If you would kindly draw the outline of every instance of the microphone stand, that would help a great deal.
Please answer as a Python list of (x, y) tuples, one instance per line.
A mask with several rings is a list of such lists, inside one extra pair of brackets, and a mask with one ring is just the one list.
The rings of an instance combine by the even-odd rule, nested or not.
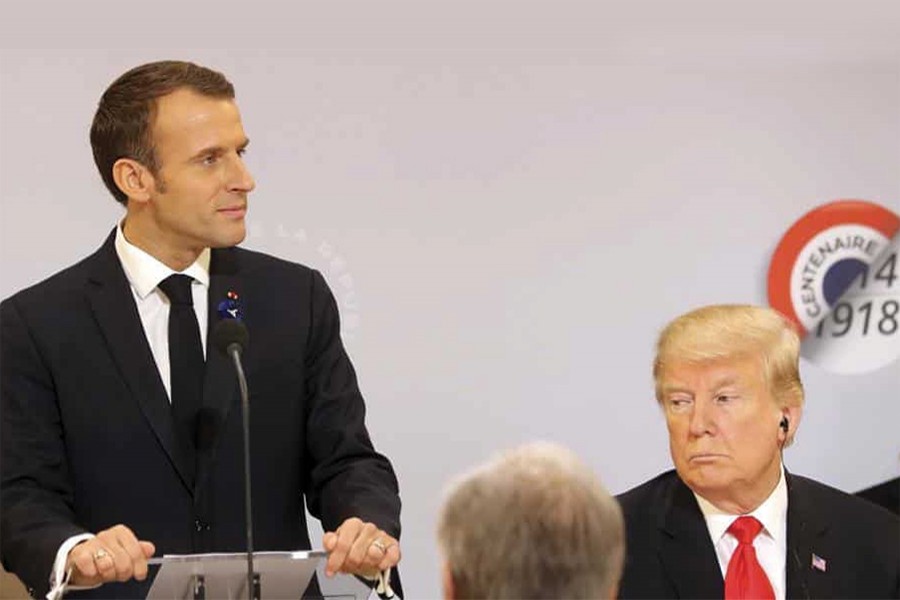
[(237, 343), (228, 344), (227, 351), (232, 358), (237, 374), (240, 389), (243, 430), (245, 499), (245, 517), (247, 548), (247, 596), (249, 600), (260, 600), (260, 589), (259, 580), (254, 576), (253, 557), (253, 530), (252, 523), (251, 490), (250, 441), (249, 418), (249, 393), (245, 375), (240, 358), (241, 350), (241, 345)]

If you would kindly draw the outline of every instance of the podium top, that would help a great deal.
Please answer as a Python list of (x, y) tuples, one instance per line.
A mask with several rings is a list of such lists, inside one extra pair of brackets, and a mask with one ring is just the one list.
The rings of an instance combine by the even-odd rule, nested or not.
[[(165, 555), (161, 557), (155, 557), (148, 559), (148, 565), (162, 565), (170, 563), (181, 563), (225, 561), (241, 560), (246, 565), (247, 553), (213, 553), (178, 555)], [(310, 550), (308, 551), (258, 551), (253, 553), (254, 562), (260, 559), (269, 560), (303, 560), (313, 558), (324, 558), (328, 554), (323, 550)]]
[[(151, 600), (195, 598), (199, 587), (203, 589), (202, 597), (235, 600), (247, 598), (247, 553), (208, 553), (210, 554), (168, 555), (147, 562), (160, 566), (147, 598)], [(307, 588), (317, 569), (328, 554), (323, 551), (307, 551), (273, 552), (253, 552), (254, 572), (259, 575), (260, 595), (261, 599), (288, 598), (299, 598)]]

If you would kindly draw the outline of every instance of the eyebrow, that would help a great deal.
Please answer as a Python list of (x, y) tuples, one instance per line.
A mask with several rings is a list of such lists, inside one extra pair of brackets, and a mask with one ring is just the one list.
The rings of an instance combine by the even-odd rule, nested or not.
[[(727, 375), (715, 380), (712, 388), (717, 390), (729, 386), (740, 385), (739, 377), (732, 375)], [(679, 385), (673, 385), (664, 385), (661, 390), (664, 395), (676, 393), (684, 393), (693, 396), (693, 391), (687, 387)]]
[(685, 387), (681, 386), (673, 385), (664, 385), (662, 388), (663, 395), (667, 395), (675, 393), (684, 393), (693, 396), (693, 392), (689, 389)]

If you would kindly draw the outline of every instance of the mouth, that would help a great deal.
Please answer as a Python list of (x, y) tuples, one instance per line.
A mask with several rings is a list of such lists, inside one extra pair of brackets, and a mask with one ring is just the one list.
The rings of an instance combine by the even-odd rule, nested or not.
[(217, 210), (218, 213), (223, 215), (229, 218), (236, 219), (241, 219), (246, 215), (247, 209), (247, 205), (241, 205), (235, 206), (222, 208)]
[(694, 454), (689, 457), (689, 462), (693, 464), (706, 464), (716, 462), (727, 458), (726, 455), (717, 453), (697, 453), (699, 454)]

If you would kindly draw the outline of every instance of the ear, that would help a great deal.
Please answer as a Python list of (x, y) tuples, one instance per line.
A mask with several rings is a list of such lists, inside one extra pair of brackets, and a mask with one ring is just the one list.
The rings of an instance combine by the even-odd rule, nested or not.
[(802, 406), (782, 406), (780, 410), (779, 420), (787, 418), (788, 428), (786, 432), (780, 430), (779, 436), (783, 444), (790, 444), (793, 440), (795, 434), (798, 428), (802, 414)]
[(113, 178), (118, 188), (131, 200), (142, 203), (147, 202), (155, 188), (155, 179), (148, 169), (138, 161), (128, 158), (119, 158), (112, 167)]
[(455, 588), (450, 567), (446, 560), (442, 562), (441, 572), (442, 580), (443, 596), (445, 600), (455, 600)]

